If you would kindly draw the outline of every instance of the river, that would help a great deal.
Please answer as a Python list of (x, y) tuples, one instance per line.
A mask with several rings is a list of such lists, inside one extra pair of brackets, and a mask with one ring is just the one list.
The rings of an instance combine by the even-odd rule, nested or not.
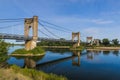
[[(79, 52), (75, 51), (73, 52), (65, 50), (50, 50), (46, 51), (46, 53), (47, 54), (41, 57), (10, 57), (7, 61), (8, 64), (15, 64), (21, 67), (26, 67), (33, 68), (39, 70), (41, 70), (47, 73), (54, 73), (54, 74), (66, 76), (69, 80), (120, 80), (120, 61), (120, 52), (118, 51), (87, 51)], [(8, 54), (9, 54), (15, 50), (20, 48), (24, 48), (21, 46), (13, 46), (15, 47), (10, 47)]]

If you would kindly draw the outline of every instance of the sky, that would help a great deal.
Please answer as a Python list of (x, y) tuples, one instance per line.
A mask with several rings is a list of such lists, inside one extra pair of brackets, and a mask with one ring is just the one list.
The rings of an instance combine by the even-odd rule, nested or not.
[[(37, 15), (39, 18), (40, 19), (50, 22), (68, 29), (70, 29), (69, 33), (67, 33), (60, 31), (55, 30), (48, 27), (49, 30), (60, 37), (66, 38), (67, 39), (71, 39), (71, 35), (72, 31), (75, 32), (80, 32), (81, 34), (81, 40), (85, 40), (87, 36), (91, 36), (95, 39), (99, 39), (108, 38), (111, 40), (115, 38), (118, 38), (120, 41), (120, 0), (0, 0), (0, 19), (8, 19), (25, 18), (34, 17), (32, 16)], [(14, 27), (11, 28), (11, 27), (7, 29), (0, 29), (0, 32), (3, 33), (10, 33), (23, 34), (24, 32), (24, 21), (19, 22), (21, 23), (15, 22), (17, 23), (0, 23), (0, 27), (6, 26), (10, 25)], [(50, 35), (47, 31), (45, 31), (39, 24), (40, 29), (44, 32)], [(40, 37), (44, 37), (44, 35), (40, 33), (39, 34)], [(16, 24), (22, 24), (18, 26), (13, 25)]]

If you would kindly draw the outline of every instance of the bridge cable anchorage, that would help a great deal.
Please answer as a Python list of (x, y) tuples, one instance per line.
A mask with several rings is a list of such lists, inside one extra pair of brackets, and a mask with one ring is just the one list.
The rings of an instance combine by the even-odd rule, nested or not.
[(50, 38), (51, 37), (39, 29), (37, 30), (46, 36)]
[(50, 25), (54, 26), (58, 28), (65, 29), (65, 30), (70, 32), (73, 31), (62, 26), (57, 25), (46, 21), (44, 20), (39, 19), (41, 22), (46, 23)]
[(0, 29), (4, 29), (9, 28), (16, 26), (21, 25), (21, 23), (16, 24), (7, 26), (2, 27), (4, 26), (0, 27)]
[(56, 35), (47, 29), (44, 25), (39, 22), (38, 22), (43, 28), (55, 37), (57, 38), (61, 38), (60, 37)]

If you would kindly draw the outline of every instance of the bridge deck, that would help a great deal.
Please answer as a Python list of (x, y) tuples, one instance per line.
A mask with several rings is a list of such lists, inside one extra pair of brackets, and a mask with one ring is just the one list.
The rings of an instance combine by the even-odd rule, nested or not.
[[(12, 34), (0, 33), (0, 39), (7, 39), (20, 40), (26, 40), (26, 38), (25, 39), (24, 35), (20, 35)], [(38, 37), (38, 41), (51, 41), (58, 42), (56, 41), (67, 42), (71, 42), (69, 43), (78, 42), (76, 41), (68, 40), (56, 39), (52, 38)], [(30, 35), (27, 39), (28, 40), (31, 40), (32, 38)]]

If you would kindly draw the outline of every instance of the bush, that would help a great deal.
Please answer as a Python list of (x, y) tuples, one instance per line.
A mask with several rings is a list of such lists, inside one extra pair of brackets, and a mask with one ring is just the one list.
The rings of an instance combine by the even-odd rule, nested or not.
[(2, 40), (0, 40), (0, 54), (6, 54), (8, 50), (8, 44)]

